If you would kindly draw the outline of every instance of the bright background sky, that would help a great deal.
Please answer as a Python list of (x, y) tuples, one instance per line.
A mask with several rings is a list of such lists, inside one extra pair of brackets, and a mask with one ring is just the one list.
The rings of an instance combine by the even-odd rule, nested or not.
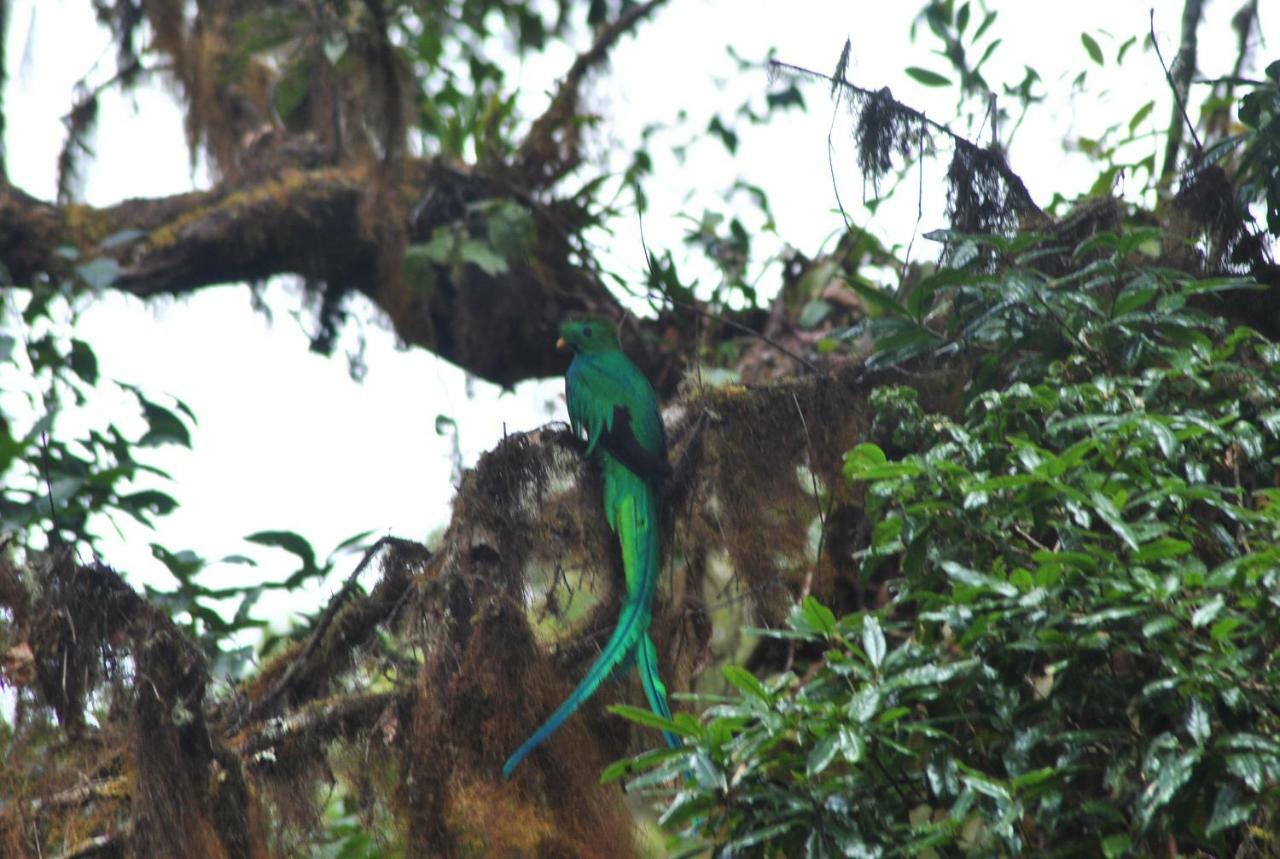
[[(288, 555), (244, 544), (242, 536), (263, 529), (293, 529), (311, 541), (321, 558), (339, 541), (361, 530), (422, 540), (448, 522), (453, 437), (436, 434), (437, 414), (454, 418), (463, 461), (470, 466), (507, 431), (521, 431), (564, 416), (560, 380), (526, 383), (504, 393), (419, 349), (403, 350), (371, 304), (354, 309), (366, 346), (367, 377), (353, 383), (342, 348), (330, 359), (311, 353), (300, 291), (290, 278), (276, 278), (264, 292), (271, 319), (253, 310), (244, 285), (201, 290), (189, 297), (149, 303), (111, 293), (84, 312), (77, 335), (94, 345), (103, 377), (137, 384), (153, 398), (169, 392), (185, 401), (198, 416), (192, 450), (162, 449), (151, 460), (174, 475), (168, 490), (182, 505), (153, 532), (129, 522), (102, 544), (104, 560), (135, 582), (172, 583), (147, 546), (153, 542), (215, 558), (234, 553), (253, 555), (261, 566), (217, 565), (200, 578), (211, 587), (285, 577), (295, 568)], [(849, 80), (873, 89), (888, 85), (896, 97), (945, 122), (956, 113), (953, 90), (929, 90), (902, 74), (909, 64), (949, 73), (925, 30), (912, 46), (907, 29), (921, 2), (674, 0), (615, 51), (610, 71), (598, 76), (589, 101), (607, 116), (597, 151), (616, 141), (622, 159), (649, 122), (672, 122), (681, 107), (693, 118), (684, 134), (658, 138), (645, 229), (649, 246), (679, 252), (688, 214), (697, 216), (740, 176), (770, 194), (780, 234), (812, 257), (839, 226), (828, 169), (827, 134), (833, 116), (824, 87), (805, 86), (808, 114), (789, 113), (764, 129), (742, 126), (739, 154), (731, 160), (717, 141), (707, 138), (682, 165), (661, 148), (703, 128), (714, 112), (729, 120), (747, 97), (763, 102), (765, 73), (740, 74), (725, 49), (760, 60), (772, 46), (778, 59), (830, 72), (847, 35), (854, 41)], [(1182, 1), (1091, 0), (1071, 3), (1003, 2), (993, 31), (1005, 40), (983, 72), (993, 86), (1018, 83), (1025, 63), (1038, 68), (1050, 100), (1031, 114), (1013, 143), (1009, 160), (1042, 205), (1055, 190), (1068, 195), (1087, 191), (1097, 170), (1063, 147), (1079, 135), (1094, 136), (1109, 122), (1125, 122), (1147, 99), (1158, 99), (1148, 127), (1164, 129), (1172, 105), (1154, 54), (1135, 46), (1116, 75), (1115, 50), (1130, 35), (1145, 35), (1152, 5), (1165, 58), (1175, 55)], [(100, 81), (114, 73), (114, 47), (85, 0), (14, 0), (8, 36), (7, 151), (11, 181), (39, 198), (53, 199), (66, 114), (77, 79)], [(208, 173), (188, 158), (179, 106), (163, 87), (149, 86), (127, 95), (105, 95), (83, 198), (94, 205), (209, 187)], [(1229, 19), (1241, 3), (1213, 1), (1201, 29), (1200, 68), (1208, 76), (1228, 73), (1235, 54)], [(519, 75), (529, 116), (540, 112), (551, 84), (586, 42), (526, 63)], [(836, 175), (854, 222), (869, 222), (843, 112), (836, 125)], [(626, 223), (600, 248), (606, 264), (638, 281), (644, 260), (635, 224)], [(906, 245), (914, 226), (915, 186), (894, 210), (882, 210), (872, 228), (889, 244)], [(924, 232), (942, 226), (944, 160), (926, 164)], [(1087, 27), (1108, 57), (1102, 70), (1089, 61), (1079, 37)], [(257, 614), (281, 621), (304, 602), (260, 602)], [(1275, 0), (1260, 4), (1263, 33), (1280, 18)], [(1072, 96), (1071, 79), (1088, 68), (1088, 90)], [(917, 259), (937, 252), (928, 242), (916, 241)], [(776, 273), (761, 280), (765, 293), (775, 290)], [(316, 591), (318, 600), (337, 586), (330, 581)], [(356, 563), (352, 557), (336, 573), (344, 577)], [(348, 331), (341, 343), (351, 349), (357, 338)], [(119, 408), (106, 396), (100, 408)]]

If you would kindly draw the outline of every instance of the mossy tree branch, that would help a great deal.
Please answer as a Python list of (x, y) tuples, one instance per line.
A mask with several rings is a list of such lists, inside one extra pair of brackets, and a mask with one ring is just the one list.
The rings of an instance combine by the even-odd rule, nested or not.
[[(288, 167), (248, 183), (223, 183), (210, 190), (150, 199), (133, 199), (100, 208), (76, 204), (55, 207), (12, 187), (0, 187), (0, 259), (14, 283), (23, 286), (66, 275), (71, 265), (57, 250), (65, 245), (79, 249), (81, 257), (110, 256), (119, 263), (119, 275), (111, 287), (146, 299), (160, 295), (188, 295), (210, 286), (294, 274), (327, 291), (362, 293), (385, 313), (403, 342), (427, 349), (490, 381), (507, 386), (526, 378), (554, 375), (564, 368), (553, 347), (557, 322), (571, 312), (619, 315), (618, 303), (593, 275), (570, 261), (580, 211), (572, 205), (545, 204), (532, 212), (536, 235), (528, 257), (512, 261), (506, 273), (490, 274), (470, 265), (437, 267), (434, 290), (399, 278), (399, 259), (384, 237), (370, 229), (363, 210), (371, 204), (371, 168), (355, 164), (301, 169)], [(448, 201), (425, 218), (404, 216), (388, 226), (411, 241), (426, 241), (436, 228), (448, 225), (468, 202), (510, 196), (493, 182), (432, 161), (408, 162), (395, 193), (401, 212), (425, 197)]]

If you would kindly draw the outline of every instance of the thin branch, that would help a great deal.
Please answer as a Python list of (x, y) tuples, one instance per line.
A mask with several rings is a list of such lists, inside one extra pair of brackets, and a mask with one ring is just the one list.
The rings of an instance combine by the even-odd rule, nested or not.
[(770, 66), (779, 70), (827, 81), (836, 86), (842, 87), (867, 98), (880, 97), (891, 101), (897, 110), (914, 117), (935, 130), (950, 138), (958, 145), (964, 145), (977, 149), (981, 148), (966, 138), (953, 131), (944, 124), (928, 119), (924, 113), (894, 98), (883, 91), (873, 91), (857, 85), (843, 78), (838, 78), (801, 66), (777, 60), (769, 60)]
[[(826, 531), (826, 515), (822, 505), (815, 469), (814, 454), (810, 435), (805, 416), (797, 395), (793, 390), (791, 396), (801, 423), (804, 436), (809, 463), (810, 477), (815, 504), (820, 524), (820, 532), (815, 564), (820, 563)], [(798, 602), (803, 603), (804, 599), (810, 594), (813, 580), (813, 567), (807, 571)]]
[[(831, 122), (829, 128), (827, 138), (827, 150), (829, 171), (832, 185), (832, 190), (847, 231), (852, 231), (851, 221), (843, 205), (839, 192), (834, 165), (834, 128), (839, 111), (839, 107), (843, 91), (834, 81), (831, 88), (831, 93), (834, 98)], [(851, 53), (851, 39), (847, 38), (832, 78), (837, 79), (843, 79), (846, 71)]]
[(384, 547), (415, 550), (422, 547), (414, 542), (394, 537), (382, 537), (370, 548), (339, 590), (330, 601), (301, 654), (290, 662), (287, 669), (266, 694), (254, 703), (249, 720), (256, 720), (270, 712), (278, 700), (288, 692), (299, 676), (310, 667), (311, 658), (321, 643), (326, 639), (329, 629), (337, 615), (357, 586), (359, 578), (373, 559), (379, 555)]
[(114, 777), (90, 781), (45, 797), (39, 797), (31, 800), (28, 807), (33, 814), (55, 806), (80, 805), (99, 799), (123, 800), (129, 797), (129, 779), (123, 776)]
[(802, 365), (812, 372), (821, 375), (823, 370), (794, 352), (778, 343), (766, 335), (732, 319), (706, 309), (697, 304), (676, 299), (668, 295), (658, 293), (659, 297), (675, 306), (692, 312), (705, 318), (714, 320), (742, 333), (758, 339), (762, 342)]
[[(821, 374), (821, 370), (815, 365), (773, 340), (768, 336), (745, 325), (706, 309), (696, 303), (679, 300), (651, 286), (647, 291), (648, 298), (667, 302), (676, 307), (693, 312), (701, 317), (711, 319), (757, 339), (784, 355), (801, 364), (815, 374)], [(652, 282), (655, 270), (652, 258), (644, 234), (642, 213), (638, 213), (641, 243)], [(699, 386), (701, 390), (701, 369), (699, 364)]]
[(600, 29), (592, 46), (577, 57), (562, 81), (549, 106), (533, 124), (513, 160), (521, 172), (537, 187), (548, 187), (576, 166), (579, 150), (576, 133), (569, 132), (568, 141), (557, 141), (557, 137), (578, 119), (577, 109), (581, 86), (587, 74), (604, 61), (618, 40), (668, 0), (651, 0), (628, 10), (608, 25)]
[(4, 143), (6, 127), (6, 115), (3, 97), (7, 86), (7, 56), (5, 48), (7, 41), (9, 18), (9, 0), (0, 0), (0, 187), (8, 186), (7, 159)]
[[(807, 568), (801, 591), (796, 601), (801, 604), (811, 593), (815, 570), (820, 564), (825, 541), (827, 516), (822, 505), (820, 492), (817, 481), (814, 452), (806, 418), (797, 395), (793, 389), (791, 397), (801, 422), (809, 464), (809, 473), (815, 505), (820, 525), (820, 533), (813, 566)], [(783, 671), (791, 671), (795, 653), (795, 640), (788, 642), (788, 655)]]
[(110, 851), (114, 853), (120, 849), (122, 842), (126, 840), (132, 829), (130, 825), (123, 829), (88, 838), (78, 843), (64, 852), (57, 855), (54, 859), (84, 859)]
[(1016, 197), (1020, 206), (1027, 209), (1039, 211), (1021, 178), (1011, 170), (999, 151), (982, 147), (965, 137), (953, 131), (947, 126), (929, 118), (922, 112), (900, 101), (883, 91), (875, 92), (854, 84), (843, 78), (838, 78), (797, 65), (776, 60), (769, 60), (770, 66), (775, 69), (827, 81), (834, 85), (843, 87), (866, 98), (884, 98), (893, 104), (895, 110), (948, 137), (957, 148), (965, 150), (974, 160), (983, 162), (997, 173)]
[(1149, 11), (1149, 29), (1151, 41), (1175, 100), (1175, 106), (1169, 129), (1169, 133), (1161, 174), (1161, 181), (1166, 187), (1176, 173), (1178, 154), (1183, 142), (1183, 122), (1191, 134), (1197, 154), (1202, 148), (1194, 126), (1187, 112), (1185, 101), (1196, 66), (1197, 48), (1197, 30), (1202, 12), (1202, 0), (1186, 0), (1182, 17), (1181, 43), (1175, 59), (1175, 69), (1171, 70), (1165, 62), (1157, 40), (1154, 19), (1154, 8)]
[(909, 265), (915, 241), (918, 235), (923, 216), (924, 157), (925, 153), (924, 147), (925, 131), (922, 123), (919, 135), (919, 144), (918, 165), (919, 169), (917, 203), (917, 216), (913, 225), (912, 234), (905, 252), (900, 273), (899, 294), (904, 287), (909, 270)]
[(336, 732), (347, 735), (371, 722), (397, 700), (398, 692), (361, 692), (323, 700), (291, 713), (280, 719), (269, 720), (257, 731), (248, 735), (240, 749), (241, 756), (248, 762), (264, 760), (264, 754), (281, 745), (296, 742), (301, 735), (319, 735), (330, 737)]

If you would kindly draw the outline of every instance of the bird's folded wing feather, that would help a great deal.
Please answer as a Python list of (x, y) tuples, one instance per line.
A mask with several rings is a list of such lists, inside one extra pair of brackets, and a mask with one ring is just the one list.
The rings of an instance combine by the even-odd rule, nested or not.
[(634, 472), (649, 481), (657, 483), (672, 472), (666, 458), (664, 432), (654, 395), (643, 375), (620, 353), (615, 354), (590, 361), (575, 361), (566, 378), (567, 397), (571, 423), (576, 434), (586, 434), (588, 457), (600, 445)]

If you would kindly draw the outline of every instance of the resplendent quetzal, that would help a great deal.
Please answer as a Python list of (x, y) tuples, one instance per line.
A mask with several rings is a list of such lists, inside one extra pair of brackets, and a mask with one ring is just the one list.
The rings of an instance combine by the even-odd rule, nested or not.
[[(621, 352), (613, 323), (594, 319), (563, 322), (557, 347), (570, 349), (574, 356), (566, 374), (567, 405), (572, 428), (578, 436), (586, 435), (586, 456), (598, 456), (602, 472), (605, 515), (620, 544), (626, 583), (626, 592), (615, 630), (586, 675), (565, 701), (507, 760), (502, 771), (506, 778), (527, 755), (555, 731), (590, 696), (613, 671), (634, 658), (652, 711), (670, 718), (665, 687), (659, 675), (657, 651), (648, 633), (660, 563), (660, 538), (658, 487), (671, 470), (666, 458), (665, 436), (655, 393), (643, 373)], [(664, 740), (673, 747), (680, 741), (672, 734), (664, 732)]]

